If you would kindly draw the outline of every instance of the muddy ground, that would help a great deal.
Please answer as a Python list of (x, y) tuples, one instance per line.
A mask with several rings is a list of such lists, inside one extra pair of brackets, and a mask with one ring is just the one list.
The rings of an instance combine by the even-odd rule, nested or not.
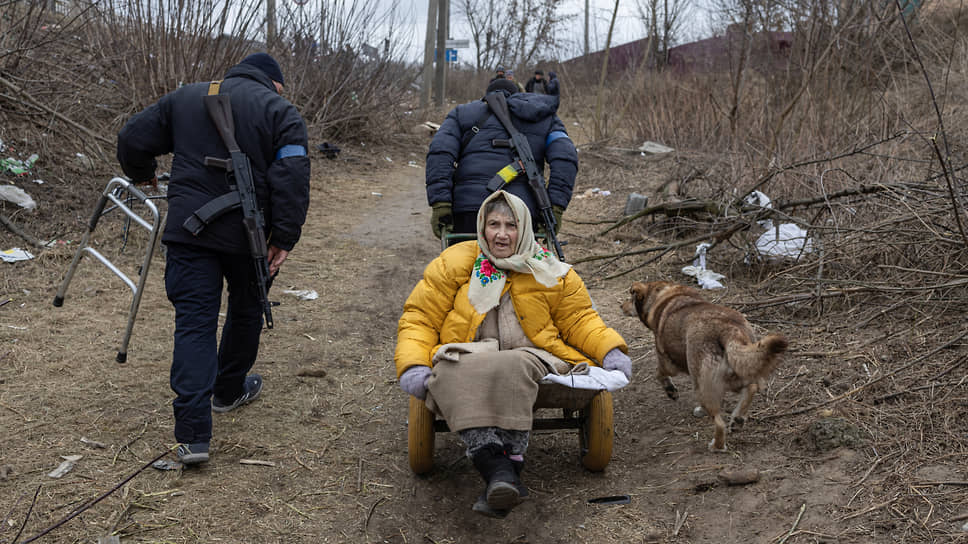
[[(692, 388), (685, 376), (677, 379), (682, 396), (671, 402), (653, 378), (652, 335), (618, 308), (632, 279), (671, 279), (692, 282), (678, 270), (690, 261), (690, 247), (614, 279), (605, 278), (630, 267), (635, 259), (597, 261), (576, 265), (606, 321), (628, 339), (634, 368), (632, 384), (615, 395), (615, 449), (610, 465), (600, 474), (583, 470), (575, 431), (536, 432), (527, 459), (525, 481), (532, 496), (503, 521), (476, 516), (469, 508), (483, 485), (453, 434), (438, 435), (434, 471), (417, 478), (407, 465), (407, 398), (396, 383), (392, 358), (397, 320), (407, 295), (440, 243), (431, 234), (423, 188), (424, 139), (416, 137), (387, 151), (347, 145), (340, 158), (314, 160), (312, 203), (302, 239), (286, 264), (270, 296), (281, 304), (274, 309), (275, 329), (265, 332), (256, 368), (266, 378), (262, 399), (232, 414), (215, 415), (212, 461), (199, 469), (165, 472), (143, 466), (173, 446), (169, 368), (174, 314), (163, 293), (163, 259), (157, 257), (150, 270), (126, 365), (113, 361), (125, 324), (131, 293), (103, 267), (86, 258), (70, 286), (64, 307), (51, 306), (95, 197), (84, 193), (44, 205), (72, 210), (57, 238), (71, 242), (38, 252), (35, 260), (0, 265), (0, 541), (23, 543), (133, 475), (133, 479), (42, 539), (44, 542), (96, 542), (99, 537), (118, 535), (121, 542), (359, 542), (360, 543), (762, 542), (968, 542), (968, 388), (963, 379), (952, 386), (917, 392), (918, 382), (903, 372), (851, 396), (851, 390), (914, 362), (917, 366), (936, 364), (930, 374), (942, 372), (966, 347), (962, 339), (917, 365), (918, 357), (956, 337), (952, 331), (914, 322), (902, 329), (881, 330), (876, 320), (852, 327), (849, 309), (820, 317), (809, 309), (789, 305), (748, 311), (757, 331), (784, 332), (794, 343), (783, 364), (756, 400), (744, 430), (729, 436), (727, 454), (708, 453), (712, 425), (691, 415)], [(562, 236), (569, 259), (618, 251), (648, 236), (644, 226), (600, 236), (603, 225), (588, 223), (619, 217), (630, 191), (650, 193), (668, 178), (675, 159), (584, 155), (576, 196), (596, 187), (612, 192), (575, 199), (566, 214)], [(758, 279), (772, 272), (743, 265), (741, 254), (710, 257), (729, 288), (711, 295), (717, 301), (736, 304), (778, 294), (760, 292)], [(124, 223), (116, 216), (102, 220), (95, 247), (133, 274), (145, 249), (142, 232), (122, 241)], [(726, 486), (719, 474), (728, 470), (756, 470), (755, 484)], [(68, 455), (83, 456), (60, 480), (47, 476)], [(623, 505), (590, 505), (589, 498), (628, 494), (630, 502)], [(301, 300), (282, 291), (315, 289), (318, 300)], [(23, 243), (8, 232), (0, 231), (3, 249)], [(17, 214), (20, 224), (33, 226), (27, 214)], [(891, 392), (914, 390), (885, 400)]]

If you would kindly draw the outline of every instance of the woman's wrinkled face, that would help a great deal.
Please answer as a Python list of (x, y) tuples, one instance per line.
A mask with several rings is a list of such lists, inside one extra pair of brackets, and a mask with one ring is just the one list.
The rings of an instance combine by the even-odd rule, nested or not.
[(509, 257), (514, 254), (518, 239), (518, 230), (515, 218), (502, 211), (496, 210), (488, 214), (485, 220), (484, 231), (485, 240), (489, 250), (493, 257), (501, 259)]

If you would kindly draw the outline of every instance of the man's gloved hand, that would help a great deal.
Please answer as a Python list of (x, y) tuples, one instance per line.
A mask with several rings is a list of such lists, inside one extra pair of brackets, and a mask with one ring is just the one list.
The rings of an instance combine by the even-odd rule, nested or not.
[(562, 217), (565, 210), (562, 206), (553, 205), (552, 208), (553, 215), (556, 223), (556, 228), (555, 226), (556, 232), (560, 231), (562, 224)]
[(399, 381), (401, 389), (407, 393), (419, 399), (425, 400), (427, 392), (427, 383), (432, 373), (431, 367), (422, 365), (417, 365), (409, 368), (400, 376)]
[(602, 367), (607, 370), (618, 370), (625, 374), (626, 378), (630, 380), (631, 378), (631, 361), (629, 357), (618, 348), (614, 348), (606, 354), (602, 361)]
[(439, 239), (442, 235), (442, 230), (445, 225), (451, 225), (453, 222), (452, 202), (437, 202), (432, 205), (431, 225), (434, 235)]

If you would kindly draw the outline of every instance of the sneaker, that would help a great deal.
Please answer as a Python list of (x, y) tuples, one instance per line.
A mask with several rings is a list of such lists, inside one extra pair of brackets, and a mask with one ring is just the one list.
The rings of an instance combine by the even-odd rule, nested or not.
[(246, 377), (244, 384), (244, 393), (232, 402), (226, 403), (217, 398), (213, 398), (212, 403), (212, 411), (219, 413), (225, 413), (236, 409), (257, 399), (261, 393), (263, 385), (262, 377), (258, 374), (252, 374)]
[(185, 465), (193, 465), (209, 461), (209, 442), (202, 443), (186, 444), (180, 444), (176, 450), (176, 454), (179, 461)]

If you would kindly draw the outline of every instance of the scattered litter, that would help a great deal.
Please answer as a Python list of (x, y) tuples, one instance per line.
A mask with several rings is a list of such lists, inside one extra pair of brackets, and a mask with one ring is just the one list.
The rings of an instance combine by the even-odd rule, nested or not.
[(2, 465), (0, 468), (0, 480), (7, 480), (14, 471), (13, 467), (10, 465)]
[(152, 467), (159, 470), (168, 471), (180, 470), (184, 467), (183, 463), (176, 461), (165, 459), (161, 459), (156, 461), (152, 464)]
[(48, 474), (49, 477), (59, 479), (69, 472), (82, 457), (82, 455), (72, 455), (68, 456), (60, 456), (63, 460), (57, 468)]
[(585, 190), (581, 195), (574, 196), (574, 198), (580, 199), (593, 196), (610, 196), (611, 192), (607, 190), (603, 190), (597, 187)]
[(636, 192), (629, 193), (624, 212), (624, 216), (628, 216), (633, 215), (645, 209), (649, 198), (645, 195), (640, 194)]
[(760, 478), (760, 474), (758, 470), (754, 469), (746, 469), (728, 470), (728, 469), (720, 472), (718, 476), (720, 480), (721, 480), (729, 486), (744, 485), (758, 482)]
[(40, 157), (36, 154), (31, 154), (26, 160), (22, 160), (10, 157), (4, 159), (0, 159), (0, 172), (5, 172), (14, 174), (20, 176), (27, 174), (33, 167), (36, 162)]
[(588, 499), (587, 503), (594, 504), (611, 505), (630, 504), (630, 495), (617, 495), (615, 496), (598, 497), (596, 498)]
[(416, 161), (412, 160), (408, 161), (408, 167), (420, 168), (420, 166)]
[(317, 149), (323, 153), (325, 157), (331, 160), (335, 160), (340, 152), (340, 148), (334, 145), (327, 142), (318, 145)]
[(655, 142), (646, 141), (637, 149), (641, 152), (645, 154), (662, 154), (669, 153), (674, 151), (674, 149)]
[(324, 378), (327, 374), (326, 370), (322, 369), (308, 368), (298, 370), (296, 375), (302, 377)]
[(307, 333), (303, 333), (304, 336), (308, 339), (312, 341), (316, 341), (316, 339), (312, 336)]
[(315, 290), (309, 289), (303, 290), (284, 290), (283, 293), (295, 296), (301, 300), (314, 300), (318, 298), (318, 294)]
[[(755, 245), (760, 256), (765, 257), (769, 260), (775, 261), (787, 258), (798, 260), (802, 255), (813, 251), (813, 240), (807, 236), (807, 231), (795, 223), (783, 223), (776, 225), (768, 218), (757, 222), (765, 231), (757, 240)], [(768, 196), (759, 191), (755, 191), (744, 199), (747, 204), (767, 208), (772, 208), (772, 203)]]
[(40, 179), (34, 179), (33, 182), (37, 184), (44, 184), (45, 182), (44, 180)]
[(239, 463), (245, 465), (250, 465), (263, 466), (274, 467), (276, 466), (275, 462), (253, 459), (240, 459)]
[(712, 245), (708, 243), (702, 243), (697, 246), (692, 266), (683, 267), (682, 273), (686, 275), (696, 277), (699, 284), (703, 289), (713, 289), (724, 288), (723, 284), (719, 281), (726, 276), (712, 271), (706, 268), (706, 251)]
[(967, 522), (961, 527), (962, 531), (967, 532), (968, 532), (968, 522)]
[(6, 325), (4, 325), (5, 327), (16, 330), (28, 330), (28, 328), (24, 326)]
[(77, 152), (75, 155), (76, 157), (76, 161), (80, 167), (89, 170), (94, 170), (95, 165), (93, 160), (82, 153)]
[(388, 156), (386, 156), (384, 157), (387, 162), (393, 162), (392, 158)]
[(384, 195), (380, 192), (371, 192), (371, 196), (383, 197), (382, 196)]
[(36, 208), (36, 202), (22, 189), (14, 185), (0, 185), (0, 200), (5, 200), (16, 204), (26, 209), (31, 210)]
[(103, 443), (91, 440), (85, 437), (81, 437), (79, 441), (91, 447), (99, 449), (105, 449), (106, 445)]
[(411, 133), (415, 135), (432, 135), (439, 129), (440, 125), (436, 123), (430, 122), (429, 121), (414, 126), (411, 130)]
[(15, 262), (33, 259), (33, 255), (27, 251), (17, 247), (8, 250), (0, 251), (0, 259), (4, 262)]

